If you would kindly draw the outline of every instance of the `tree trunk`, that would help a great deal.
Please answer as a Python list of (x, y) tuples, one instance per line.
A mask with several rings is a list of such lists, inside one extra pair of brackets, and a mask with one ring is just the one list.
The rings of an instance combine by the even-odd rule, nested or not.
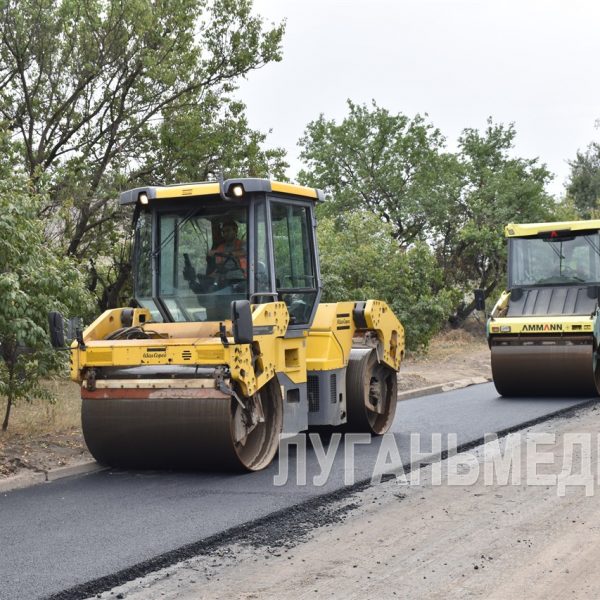
[(2, 431), (6, 431), (8, 426), (9, 420), (12, 404), (12, 394), (8, 393), (10, 394), (7, 397), (7, 402), (4, 420), (2, 426)]
[[(466, 304), (462, 303), (457, 308), (455, 314), (451, 316), (448, 320), (450, 324), (453, 328), (457, 328), (463, 325), (464, 322), (474, 310), (476, 303), (474, 299), (472, 301)], [(488, 285), (486, 287), (483, 282), (479, 285), (484, 292), (484, 296), (486, 299), (494, 292), (499, 282), (495, 279)]]
[(119, 299), (124, 286), (126, 285), (131, 274), (131, 264), (125, 263), (120, 263), (118, 266), (118, 274), (115, 281), (111, 284), (105, 285), (99, 301), (99, 306), (101, 311), (119, 307)]
[(12, 344), (8, 339), (3, 339), (2, 350), (2, 359), (4, 360), (8, 373), (7, 402), (5, 414), (2, 426), (2, 432), (6, 431), (8, 426), (10, 415), (14, 397), (14, 391), (13, 387), (14, 383), (16, 356), (16, 345), (13, 339)]

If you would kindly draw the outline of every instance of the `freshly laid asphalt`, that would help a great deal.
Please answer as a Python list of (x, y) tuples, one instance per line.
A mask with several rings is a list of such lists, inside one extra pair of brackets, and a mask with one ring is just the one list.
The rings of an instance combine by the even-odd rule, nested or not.
[[(344, 487), (344, 446), (340, 444), (330, 476), (324, 486), (312, 486), (312, 477), (321, 471), (309, 443), (306, 485), (296, 485), (295, 459), (290, 461), (290, 476), (286, 485), (274, 486), (274, 478), (278, 471), (277, 459), (268, 470), (250, 474), (226, 474), (106, 471), (52, 482), (0, 495), (0, 600), (46, 597), (95, 579), (100, 578), (302, 502)], [(480, 440), (487, 433), (501, 432), (587, 402), (594, 399), (538, 398), (507, 399), (498, 396), (492, 383), (400, 402), (392, 429), (403, 463), (409, 463), (411, 433), (421, 433), (421, 452), (428, 452), (432, 433), (441, 433), (445, 443), (448, 433), (456, 433), (459, 446)], [(355, 445), (354, 481), (371, 478), (381, 440), (374, 438), (371, 443)]]

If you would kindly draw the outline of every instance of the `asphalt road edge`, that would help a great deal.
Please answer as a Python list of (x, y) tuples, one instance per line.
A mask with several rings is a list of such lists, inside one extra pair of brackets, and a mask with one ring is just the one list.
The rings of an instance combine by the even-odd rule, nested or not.
[(61, 479), (68, 477), (87, 474), (107, 469), (95, 461), (87, 461), (60, 467), (52, 469), (21, 473), (17, 475), (0, 480), (0, 493), (3, 493)]
[[(0, 494), (11, 491), (58, 480), (63, 478), (92, 473), (107, 469), (107, 468), (92, 460), (47, 470), (26, 472), (0, 480)], [(415, 398), (438, 394), (475, 385), (488, 383), (491, 378), (481, 377), (472, 377), (414, 389), (398, 393), (398, 401), (403, 401)]]
[(398, 401), (402, 401), (425, 396), (433, 395), (464, 388), (475, 385), (488, 383), (493, 380), (489, 377), (480, 376), (476, 377), (466, 378), (414, 389), (398, 393)]

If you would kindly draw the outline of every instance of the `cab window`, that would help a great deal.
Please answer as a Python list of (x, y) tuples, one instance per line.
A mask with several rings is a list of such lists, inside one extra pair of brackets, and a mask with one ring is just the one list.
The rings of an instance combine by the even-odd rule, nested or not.
[(271, 209), (273, 244), (275, 277), (276, 288), (280, 298), (287, 303), (292, 325), (309, 323), (316, 296), (317, 287), (311, 237), (310, 213), (306, 206), (289, 204), (271, 200)]

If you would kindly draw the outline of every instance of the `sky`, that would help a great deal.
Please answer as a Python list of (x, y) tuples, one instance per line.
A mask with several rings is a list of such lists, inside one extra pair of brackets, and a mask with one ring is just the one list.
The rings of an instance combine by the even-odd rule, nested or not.
[(490, 115), (496, 122), (514, 123), (517, 133), (514, 155), (526, 158), (538, 158), (557, 176), (547, 190), (560, 197), (569, 173), (568, 161), (594, 141), (600, 141), (600, 130), (595, 126), (600, 117), (600, 3), (593, 0), (364, 0), (254, 0), (255, 11), (268, 23), (286, 21), (282, 60), (251, 73), (240, 86), (238, 97), (246, 103), (250, 126), (268, 133), (267, 144), (286, 148), (290, 165), (288, 175), (293, 179), (300, 166), (297, 143), (307, 124), (322, 114), (339, 122), (347, 115), (347, 98), (358, 104), (374, 101), (383, 108), (410, 116), (427, 114), (430, 121), (446, 136), (449, 150), (455, 149), (459, 133), (466, 127), (483, 129)]

